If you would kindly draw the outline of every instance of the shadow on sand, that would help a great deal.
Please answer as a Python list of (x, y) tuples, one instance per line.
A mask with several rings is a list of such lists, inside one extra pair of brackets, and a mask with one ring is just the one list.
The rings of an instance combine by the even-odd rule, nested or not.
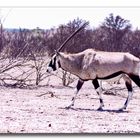
[(97, 109), (98, 110), (94, 109), (82, 108), (76, 108), (72, 107), (68, 109), (68, 108), (65, 107), (65, 108), (60, 107), (59, 109), (71, 110), (78, 111), (91, 111), (104, 112), (108, 112), (121, 113), (127, 113), (130, 111), (122, 110), (108, 109), (99, 110)]

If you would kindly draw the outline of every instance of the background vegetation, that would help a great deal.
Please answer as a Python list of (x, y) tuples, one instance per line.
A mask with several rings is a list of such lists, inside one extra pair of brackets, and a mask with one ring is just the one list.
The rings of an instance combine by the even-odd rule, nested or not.
[[(9, 80), (11, 85), (12, 80), (12, 86), (17, 86), (17, 85), (21, 87), (25, 85), (39, 85), (41, 81), (49, 77), (45, 70), (48, 60), (54, 51), (56, 49), (65, 41), (67, 37), (77, 29), (85, 20), (77, 18), (70, 22), (66, 24), (62, 24), (57, 28), (53, 28), (46, 30), (38, 28), (32, 30), (24, 29), (20, 29), (10, 30), (4, 29), (2, 23), (0, 25), (0, 79), (2, 85), (9, 85)], [(120, 16), (115, 16), (111, 13), (103, 22), (99, 27), (95, 28), (90, 27), (90, 25), (85, 29), (78, 33), (72, 40), (68, 42), (66, 46), (62, 51), (69, 53), (74, 53), (82, 51), (88, 48), (93, 48), (97, 50), (108, 51), (129, 52), (140, 58), (140, 30), (137, 29), (133, 30), (130, 21), (124, 19)], [(62, 71), (62, 76), (59, 76), (62, 80), (63, 85), (69, 85), (73, 81), (70, 74)], [(10, 74), (13, 69), (19, 72), (17, 75), (14, 71), (14, 74)], [(30, 77), (34, 77), (33, 79)]]

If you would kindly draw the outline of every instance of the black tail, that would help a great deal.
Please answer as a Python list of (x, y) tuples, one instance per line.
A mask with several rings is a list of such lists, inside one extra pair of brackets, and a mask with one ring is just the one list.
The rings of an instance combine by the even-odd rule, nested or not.
[(128, 76), (133, 80), (136, 85), (140, 87), (140, 79), (138, 75), (134, 75), (132, 74)]

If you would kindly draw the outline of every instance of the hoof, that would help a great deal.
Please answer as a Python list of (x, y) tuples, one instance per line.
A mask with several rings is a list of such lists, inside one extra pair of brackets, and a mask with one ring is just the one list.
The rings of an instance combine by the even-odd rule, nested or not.
[(127, 109), (123, 107), (124, 108), (121, 108), (117, 111), (122, 112)]
[(100, 107), (96, 110), (99, 111), (103, 111), (103, 109), (104, 108)]
[(64, 108), (67, 109), (67, 110), (71, 108), (71, 106), (66, 107)]
[(73, 106), (75, 105), (72, 104), (66, 107), (65, 108), (65, 109), (69, 109)]
[(73, 97), (71, 101), (75, 100), (74, 99), (74, 97)]

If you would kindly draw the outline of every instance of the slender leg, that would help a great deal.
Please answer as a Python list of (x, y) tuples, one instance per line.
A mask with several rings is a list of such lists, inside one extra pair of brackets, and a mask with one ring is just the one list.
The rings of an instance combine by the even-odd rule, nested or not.
[(132, 83), (130, 79), (130, 78), (125, 75), (123, 77), (125, 81), (125, 84), (128, 90), (128, 96), (125, 102), (123, 107), (120, 109), (118, 110), (121, 111), (122, 111), (127, 108), (128, 104), (132, 98), (133, 93), (132, 90)]
[(101, 108), (105, 106), (104, 105), (103, 100), (101, 95), (102, 91), (101, 87), (100, 87), (97, 79), (94, 79), (92, 82), (98, 95), (99, 95), (100, 104), (100, 108), (99, 106), (98, 110), (104, 110)]
[(72, 99), (72, 103), (67, 107), (66, 108), (68, 109), (72, 106), (74, 106), (75, 100), (78, 93), (82, 86), (84, 82), (83, 80), (79, 79), (76, 87), (75, 94), (75, 95)]

